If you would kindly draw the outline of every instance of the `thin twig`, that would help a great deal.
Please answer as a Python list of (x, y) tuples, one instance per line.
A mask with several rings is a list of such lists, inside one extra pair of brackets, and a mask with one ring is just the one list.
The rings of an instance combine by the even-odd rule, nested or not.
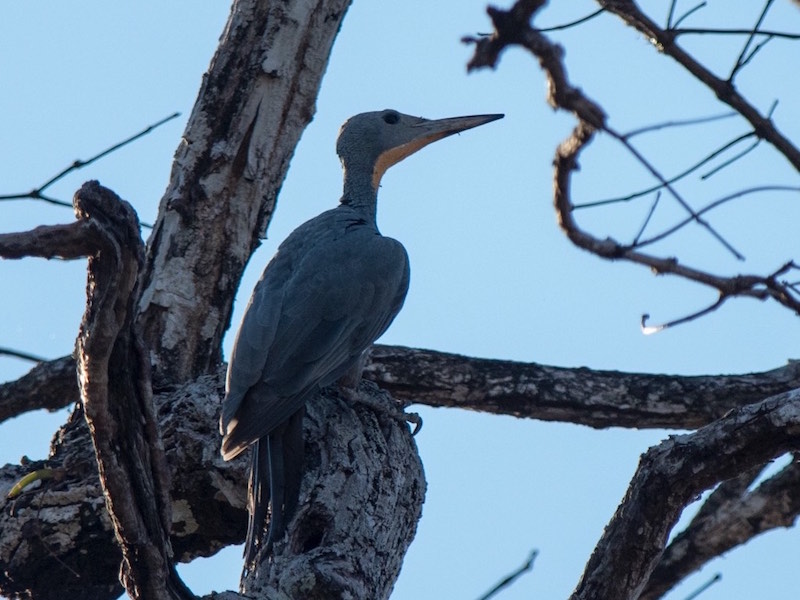
[(671, 28), (677, 2), (677, 0), (671, 0), (669, 9), (667, 17), (666, 28), (669, 29)]
[(679, 120), (672, 120), (646, 126), (632, 130), (623, 135), (628, 139), (638, 135), (668, 128), (697, 125), (702, 124), (737, 116), (737, 112), (729, 112), (723, 114)]
[(716, 573), (711, 579), (701, 586), (684, 599), (687, 600), (693, 600), (697, 598), (700, 594), (704, 592), (713, 585), (722, 579), (721, 573)]
[(646, 313), (641, 316), (640, 326), (641, 330), (644, 335), (651, 335), (665, 330), (669, 328), (695, 320), (718, 309), (730, 296), (726, 294), (720, 294), (720, 296), (715, 302), (703, 309), (677, 319), (656, 326), (647, 325), (650, 315)]
[(511, 584), (522, 575), (526, 572), (532, 570), (534, 562), (538, 554), (538, 550), (536, 549), (532, 551), (527, 560), (523, 565), (505, 577), (489, 591), (477, 600), (488, 600), (503, 589)]
[(656, 196), (644, 221), (637, 234), (636, 235), (632, 244), (632, 247), (637, 247), (640, 239), (643, 234), (653, 215), (656, 209), (659, 202), (661, 195), (660, 189), (656, 194)]
[(597, 9), (598, 10), (576, 20), (560, 25), (539, 29), (537, 30), (542, 33), (563, 30), (585, 23), (605, 12), (604, 8)]
[(728, 78), (728, 83), (732, 82), (739, 70), (746, 65), (752, 57), (751, 54), (748, 58), (749, 49), (756, 35), (758, 30), (762, 23), (774, 0), (766, 0), (762, 11), (754, 28), (751, 30), (747, 40)]
[(729, 159), (716, 166), (705, 173), (700, 175), (700, 180), (707, 180), (742, 158), (758, 147), (762, 140), (758, 137), (756, 141)]
[(744, 260), (744, 256), (735, 248), (709, 223), (700, 217), (700, 216), (655, 167), (652, 163), (645, 158), (643, 154), (621, 135), (606, 125), (605, 131), (620, 142), (650, 173), (675, 200), (689, 213), (693, 220), (705, 229), (713, 237), (739, 260)]
[[(765, 185), (744, 189), (724, 196), (708, 204), (704, 207), (697, 211), (697, 215), (702, 215), (730, 201), (752, 194), (766, 192), (800, 192), (800, 187), (794, 186), (770, 185)], [(647, 239), (638, 241), (634, 246), (640, 248), (650, 245), (664, 239), (673, 234), (693, 221), (693, 218), (686, 218), (658, 234)]]
[(673, 28), (669, 30), (676, 36), (693, 34), (698, 35), (710, 34), (714, 35), (764, 35), (773, 38), (777, 38), (791, 40), (800, 40), (800, 34), (770, 30), (737, 29), (735, 28)]
[[(176, 112), (148, 126), (139, 132), (85, 160), (77, 159), (71, 164), (56, 174), (39, 186), (26, 193), (4, 194), (0, 195), (0, 201), (27, 199), (41, 200), (56, 205), (72, 208), (72, 203), (56, 199), (45, 195), (44, 192), (52, 185), (70, 173), (85, 167), (146, 135), (168, 122), (180, 116), (180, 112)], [(153, 228), (150, 224), (139, 222), (142, 227)]]
[[(676, 183), (694, 172), (704, 165), (716, 158), (739, 143), (754, 136), (756, 134), (752, 131), (741, 135), (724, 144), (710, 153), (705, 157), (688, 168), (667, 180), (671, 184)], [(648, 188), (622, 196), (574, 204), (574, 210), (594, 207), (623, 202), (627, 202), (642, 196), (648, 195), (664, 187), (660, 183)]]
[(774, 37), (770, 36), (765, 39), (757, 44), (755, 48), (749, 53), (742, 63), (742, 67), (746, 66), (766, 45), (766, 44), (775, 39)]
[(36, 363), (44, 362), (48, 359), (32, 354), (26, 352), (3, 347), (0, 347), (0, 355), (9, 356)]
[(675, 27), (676, 27), (690, 16), (699, 10), (705, 7), (708, 4), (705, 2), (701, 2), (690, 9), (679, 18), (675, 23)]

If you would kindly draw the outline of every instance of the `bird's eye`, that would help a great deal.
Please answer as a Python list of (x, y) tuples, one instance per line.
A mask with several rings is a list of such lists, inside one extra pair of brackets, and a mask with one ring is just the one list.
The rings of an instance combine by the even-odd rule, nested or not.
[(392, 111), (384, 113), (383, 118), (384, 122), (388, 124), (394, 124), (398, 122), (400, 117), (398, 113)]

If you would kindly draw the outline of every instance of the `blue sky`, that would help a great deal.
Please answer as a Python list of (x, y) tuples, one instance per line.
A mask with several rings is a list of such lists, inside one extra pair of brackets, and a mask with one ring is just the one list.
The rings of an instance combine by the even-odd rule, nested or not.
[[(689, 374), (749, 372), (777, 367), (797, 356), (798, 318), (775, 304), (735, 300), (704, 319), (650, 337), (640, 334), (639, 316), (648, 311), (655, 323), (683, 316), (715, 300), (713, 292), (633, 266), (606, 262), (572, 247), (557, 228), (551, 204), (552, 156), (574, 121), (544, 104), (545, 82), (535, 60), (520, 50), (507, 50), (497, 71), (464, 72), (471, 52), (458, 38), (490, 29), (482, 0), (456, 2), (355, 3), (344, 20), (317, 104), (318, 112), (298, 146), (267, 238), (250, 262), (232, 320), (234, 330), (253, 285), (280, 241), (302, 221), (337, 204), (342, 174), (333, 148), (340, 123), (353, 114), (389, 107), (429, 118), (504, 111), (507, 118), (432, 145), (390, 170), (383, 180), (377, 219), (383, 233), (403, 241), (411, 258), (412, 282), (405, 308), (381, 341), (477, 356), (606, 369)], [(228, 14), (225, 3), (182, 1), (129, 4), (41, 2), (3, 4), (0, 31), (0, 194), (31, 189), (77, 158), (85, 158), (177, 110), (184, 115), (144, 139), (57, 184), (52, 193), (67, 201), (82, 181), (95, 177), (134, 204), (142, 220), (152, 222), (169, 175), (171, 158)], [(572, 590), (597, 539), (620, 500), (640, 454), (670, 432), (594, 429), (421, 407), (425, 427), (417, 439), (430, 485), (423, 518), (392, 598), (475, 598), (539, 548), (535, 570), (502, 595), (505, 600), (565, 597)], [(713, 97), (614, 17), (603, 16), (581, 27), (552, 35), (564, 43), (571, 80), (606, 108), (612, 126), (623, 131), (655, 122), (724, 113)], [(29, 259), (0, 263), (4, 311), (0, 323), (0, 344), (50, 358), (71, 352), (83, 308), (86, 264)], [(689, 227), (658, 249), (720, 273), (766, 272), (799, 255), (796, 229), (799, 213), (796, 193), (747, 197), (711, 214), (711, 221), (748, 259), (740, 263), (698, 227)], [(775, 531), (716, 562), (668, 598), (681, 599), (719, 570), (724, 580), (703, 595), (704, 600), (764, 597), (766, 575), (775, 599), (794, 593), (800, 583), (796, 567), (798, 532)], [(791, 139), (800, 140), (800, 119), (792, 112), (800, 100), (795, 44), (775, 40), (764, 48), (737, 82), (762, 112), (778, 97), (775, 121)], [(645, 173), (609, 140), (598, 138), (583, 156), (575, 193), (588, 201), (649, 185)], [(674, 130), (636, 140), (664, 173), (675, 173), (748, 128), (732, 119), (701, 129)], [(742, 187), (768, 183), (798, 185), (798, 174), (767, 148), (759, 148), (726, 172), (685, 190), (696, 204)], [(17, 462), (20, 456), (44, 457), (53, 431), (65, 419), (62, 413), (26, 415), (0, 426), (0, 462)], [(198, 594), (237, 586), (241, 552), (236, 547), (183, 568), (188, 583)], [(648, 201), (578, 214), (591, 231), (630, 239), (650, 208)], [(26, 200), (0, 204), (0, 232), (71, 220), (71, 211)], [(741, 38), (712, 39), (705, 35), (684, 41), (721, 74), (727, 74), (743, 42)], [(758, 4), (715, 1), (686, 25), (724, 14), (726, 26), (747, 26), (757, 17)], [(553, 26), (593, 11), (591, 1), (553, 2), (537, 23)], [(767, 26), (798, 32), (800, 12), (788, 2), (777, 2)], [(0, 380), (14, 379), (31, 365), (0, 356)], [(669, 2), (641, 2), (663, 23)], [(678, 215), (665, 199), (654, 226)]]

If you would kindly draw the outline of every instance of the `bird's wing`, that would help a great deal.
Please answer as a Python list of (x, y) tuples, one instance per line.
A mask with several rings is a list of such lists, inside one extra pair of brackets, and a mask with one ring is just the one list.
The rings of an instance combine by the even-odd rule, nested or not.
[(334, 211), (327, 211), (297, 228), (281, 245), (266, 267), (253, 292), (246, 308), (230, 355), (226, 380), (226, 392), (220, 419), (220, 432), (226, 437), (233, 427), (232, 422), (247, 392), (263, 379), (265, 368), (280, 320), (285, 296), (289, 283), (302, 268), (303, 259), (323, 239), (314, 234), (315, 230), (325, 227), (335, 215)]
[(231, 421), (238, 409), (247, 391), (261, 379), (268, 356), (267, 350), (272, 344), (279, 319), (283, 293), (280, 284), (281, 272), (286, 270), (277, 256), (270, 263), (256, 286), (246, 309), (234, 343), (228, 366), (226, 381), (226, 393), (220, 420), (220, 430), (224, 436), (227, 432)]
[[(283, 284), (279, 315), (259, 380), (250, 386), (230, 416), (229, 435), (241, 449), (274, 429), (298, 409), (313, 391), (334, 381), (344, 373), (388, 326), (401, 307), (408, 285), (408, 259), (400, 242), (381, 236), (372, 230), (369, 235), (352, 232), (335, 240), (311, 248)], [(263, 338), (240, 330), (239, 338), (246, 340)]]
[[(298, 281), (289, 291), (266, 370), (266, 380), (273, 380), (282, 395), (296, 393), (312, 382), (327, 385), (340, 376), (389, 325), (401, 307), (408, 287), (408, 260), (402, 245), (389, 238), (372, 235), (349, 235), (328, 247), (309, 280)], [(288, 302), (289, 294), (299, 302)]]

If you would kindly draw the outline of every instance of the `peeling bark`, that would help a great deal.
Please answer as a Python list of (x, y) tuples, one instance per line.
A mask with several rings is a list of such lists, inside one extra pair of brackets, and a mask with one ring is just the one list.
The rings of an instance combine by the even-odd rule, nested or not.
[[(0, 469), (0, 592), (30, 598), (112, 599), (120, 595), (119, 564), (125, 558), (123, 578), (133, 596), (164, 598), (186, 590), (169, 591), (164, 572), (171, 567), (170, 544), (181, 561), (209, 555), (244, 538), (246, 459), (222, 462), (216, 425), (224, 378), (219, 366), (221, 339), (229, 324), (233, 298), (247, 260), (265, 232), (294, 147), (314, 112), (314, 102), (329, 52), (350, 0), (272, 1), (237, 0), (180, 145), (148, 250), (140, 300), (133, 289), (135, 273), (94, 260), (87, 316), (113, 322), (94, 331), (85, 323), (79, 353), (86, 415), (94, 430), (96, 453), (80, 406), (58, 434), (49, 460)], [(795, 363), (764, 373), (733, 376), (687, 377), (617, 373), (485, 360), (396, 347), (377, 347), (366, 374), (403, 401), (602, 426), (702, 428), (692, 434), (677, 436), (646, 452), (626, 496), (590, 560), (574, 598), (654, 598), (710, 558), (773, 527), (792, 525), (800, 511), (797, 461), (749, 492), (753, 475), (762, 462), (800, 447), (800, 371)], [(409, 432), (394, 419), (365, 408), (348, 406), (330, 389), (311, 404), (305, 425), (308, 451), (300, 507), (284, 539), (276, 543), (274, 561), (262, 565), (243, 582), (245, 591), (258, 597), (388, 597), (416, 527), (425, 490), (422, 467)], [(554, 199), (562, 228), (578, 245), (610, 259), (623, 258), (710, 285), (729, 295), (746, 295), (755, 281), (786, 306), (793, 306), (771, 279), (721, 279), (587, 235), (571, 221), (570, 177), (579, 153), (598, 129), (608, 130), (603, 109), (568, 82), (561, 50), (528, 24), (544, 1), (520, 0), (510, 12), (489, 9), (498, 32), (479, 42), (473, 66), (494, 63), (507, 44), (521, 44), (534, 53), (548, 74), (549, 102), (578, 116), (579, 124), (557, 151)], [(73, 359), (68, 357), (40, 365), (20, 380), (0, 386), (0, 419), (34, 408), (64, 406), (79, 397)], [(85, 219), (77, 223), (0, 236), (0, 256), (79, 256), (96, 253), (99, 244), (113, 255), (124, 249), (99, 236), (97, 227)], [(653, 39), (690, 72), (700, 73), (666, 34), (641, 17), (633, 2), (600, 2)], [(699, 493), (723, 481), (685, 532), (663, 548), (680, 511)], [(780, 150), (782, 139), (768, 122), (729, 94), (723, 98)], [(26, 472), (47, 467), (56, 475), (10, 500), (4, 495)], [(143, 359), (130, 320), (136, 312), (149, 354)], [(103, 295), (97, 283), (102, 277), (127, 283)], [(155, 413), (151, 412), (148, 362), (155, 368)], [(391, 402), (372, 385), (362, 383), (362, 391), (390, 406)], [(170, 474), (161, 456), (160, 433)], [(219, 598), (243, 598), (227, 591)], [(700, 72), (709, 89), (715, 83)]]
[(571, 422), (599, 428), (616, 427), (693, 429), (719, 418), (730, 410), (800, 387), (800, 365), (792, 360), (784, 367), (761, 373), (733, 375), (680, 376), (603, 371), (586, 368), (566, 368), (530, 363), (475, 358), (426, 350), (391, 346), (374, 346), (364, 376), (380, 385), (400, 400), (437, 407), (451, 407), (551, 421)]
[(233, 299), (246, 263), (263, 237), (296, 144), (315, 111), (315, 101), (332, 45), (351, 0), (275, 1), (237, 0), (203, 83), (175, 157), (172, 172), (148, 246), (139, 319), (151, 354), (156, 385), (186, 381), (213, 370), (221, 359), (221, 340), (230, 323)]

